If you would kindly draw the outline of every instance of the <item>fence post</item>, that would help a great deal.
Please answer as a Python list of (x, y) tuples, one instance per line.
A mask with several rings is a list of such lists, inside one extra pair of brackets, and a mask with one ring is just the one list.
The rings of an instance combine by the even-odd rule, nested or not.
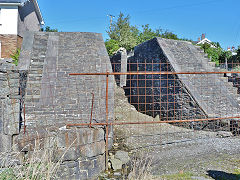
[(108, 133), (109, 129), (108, 120), (108, 89), (109, 77), (109, 73), (107, 70), (106, 79), (106, 140), (105, 151), (106, 155), (105, 166), (105, 170), (108, 170)]

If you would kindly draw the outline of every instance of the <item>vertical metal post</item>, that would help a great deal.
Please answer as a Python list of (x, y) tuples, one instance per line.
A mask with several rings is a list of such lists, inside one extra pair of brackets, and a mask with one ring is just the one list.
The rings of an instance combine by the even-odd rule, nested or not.
[(26, 116), (25, 103), (24, 104), (24, 135), (26, 132)]
[(91, 111), (90, 124), (89, 126), (91, 129), (92, 125), (92, 120), (93, 114), (94, 100), (94, 93), (92, 93), (92, 106)]
[(107, 72), (106, 79), (106, 144), (105, 149), (106, 157), (105, 166), (105, 170), (108, 170), (108, 134), (109, 130), (108, 119), (108, 90), (109, 76), (109, 72)]

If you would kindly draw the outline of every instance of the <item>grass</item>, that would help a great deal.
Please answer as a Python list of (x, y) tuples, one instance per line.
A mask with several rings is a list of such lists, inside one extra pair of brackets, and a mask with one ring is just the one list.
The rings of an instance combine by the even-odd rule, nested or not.
[[(31, 151), (26, 154), (24, 152), (10, 153), (4, 153), (0, 154), (0, 158), (1, 162), (7, 162), (7, 166), (6, 163), (0, 170), (0, 179), (3, 180), (50, 180), (58, 178), (58, 174), (60, 166), (61, 163), (64, 156), (68, 150), (71, 146), (61, 155), (59, 159), (56, 159), (56, 148), (52, 147), (47, 147), (46, 145), (42, 144), (37, 140), (35, 140), (35, 143), (33, 151)], [(15, 159), (11, 163), (10, 159)], [(21, 163), (16, 163), (16, 161), (21, 161)]]
[(168, 175), (163, 175), (161, 178), (161, 179), (166, 180), (192, 180), (192, 178), (190, 177), (194, 176), (192, 173), (188, 172), (182, 172), (180, 173)]
[(234, 173), (237, 177), (238, 178), (240, 179), (240, 167), (239, 169), (235, 169), (233, 175)]
[(148, 157), (144, 156), (144, 154), (140, 154), (142, 155), (138, 155), (133, 158), (130, 172), (129, 176), (128, 176), (130, 180), (140, 180), (144, 179), (149, 180), (154, 179), (154, 176), (151, 175), (152, 161), (152, 159)]

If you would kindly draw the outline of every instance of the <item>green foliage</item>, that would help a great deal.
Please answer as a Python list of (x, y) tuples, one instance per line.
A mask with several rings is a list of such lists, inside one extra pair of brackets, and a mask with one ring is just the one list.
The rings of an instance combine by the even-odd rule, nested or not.
[(205, 54), (206, 52), (211, 46), (210, 44), (206, 43), (205, 43), (201, 45), (201, 47), (204, 51)]
[(114, 53), (115, 52), (120, 48), (118, 43), (119, 42), (113, 39), (110, 39), (105, 41), (105, 45), (107, 49), (109, 55), (112, 56)]
[(41, 31), (46, 32), (58, 32), (58, 29), (52, 29), (48, 26), (44, 27), (46, 28), (41, 28)]
[(226, 58), (228, 61), (229, 62), (232, 56), (232, 53), (229, 51), (224, 51), (221, 47), (219, 43), (217, 42), (218, 43), (214, 43), (212, 44), (216, 47), (211, 47), (211, 45), (207, 43), (201, 45), (201, 47), (204, 51), (204, 52), (208, 54), (208, 58), (211, 58), (211, 61), (216, 63), (217, 67), (220, 63), (225, 63)]
[(11, 55), (10, 56), (13, 60), (13, 65), (14, 63), (17, 67), (18, 63), (20, 54), (20, 49), (18, 48), (15, 53), (14, 53)]
[(115, 21), (111, 26), (111, 30), (110, 28), (107, 32), (110, 38), (111, 39), (117, 41), (119, 46), (122, 47), (127, 48), (125, 49), (130, 50), (134, 48), (137, 44), (137, 34), (138, 32), (136, 27), (130, 25), (130, 17), (129, 15), (125, 17), (124, 16), (121, 12), (116, 23)]
[(127, 14), (126, 18), (122, 12), (118, 17), (117, 21), (112, 23), (111, 26), (107, 32), (110, 38), (105, 42), (106, 44), (109, 55), (113, 55), (113, 54), (116, 50), (118, 48), (122, 47), (129, 51), (133, 49), (136, 45), (140, 44), (148, 40), (152, 39), (156, 37), (160, 37), (170, 39), (179, 39), (176, 34), (173, 33), (169, 31), (163, 31), (161, 28), (154, 30), (150, 28), (149, 24), (143, 25), (142, 24), (141, 29), (139, 29), (135, 26), (130, 25), (130, 16), (128, 15)]
[(220, 62), (219, 61), (219, 57), (220, 57), (222, 53), (222, 49), (220, 48), (215, 48), (211, 47), (207, 49), (206, 49), (205, 53), (209, 54), (208, 55), (208, 58), (211, 58), (211, 61), (216, 63), (217, 67), (218, 66)]
[(150, 24), (145, 24), (147, 25), (142, 25), (142, 31), (139, 31), (138, 36), (138, 44), (140, 44), (155, 37), (160, 37), (161, 35), (160, 33), (163, 31), (160, 29), (155, 30), (155, 31), (150, 28), (149, 25)]
[(166, 30), (161, 36), (163, 38), (170, 39), (179, 40), (179, 39), (176, 34), (173, 33)]

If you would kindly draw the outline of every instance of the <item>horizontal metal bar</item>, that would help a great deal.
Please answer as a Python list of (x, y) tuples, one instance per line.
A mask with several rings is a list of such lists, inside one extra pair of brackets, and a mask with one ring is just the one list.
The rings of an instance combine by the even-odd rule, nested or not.
[(119, 72), (111, 72), (107, 73), (109, 72), (103, 73), (70, 73), (69, 76), (86, 75), (167, 75), (174, 74), (172, 75), (179, 74), (222, 74), (231, 73), (240, 74), (240, 72), (239, 71), (235, 71), (229, 72), (230, 71), (220, 72), (164, 72), (166, 71), (162, 72), (151, 72), (147, 71), (149, 72), (125, 72), (127, 73)]
[[(131, 125), (148, 124), (156, 124), (167, 123), (171, 123), (188, 122), (193, 122), (210, 121), (214, 121), (228, 119), (240, 119), (240, 116), (236, 116), (238, 117), (233, 117), (217, 118), (210, 118), (200, 119), (184, 120), (179, 120), (163, 121), (152, 121), (136, 122), (121, 122), (117, 123), (119, 122), (107, 123), (94, 123), (90, 124), (93, 126), (98, 125), (102, 126), (105, 125)], [(79, 126), (89, 126), (89, 123), (79, 123), (77, 124), (67, 124), (66, 126), (67, 128)]]

